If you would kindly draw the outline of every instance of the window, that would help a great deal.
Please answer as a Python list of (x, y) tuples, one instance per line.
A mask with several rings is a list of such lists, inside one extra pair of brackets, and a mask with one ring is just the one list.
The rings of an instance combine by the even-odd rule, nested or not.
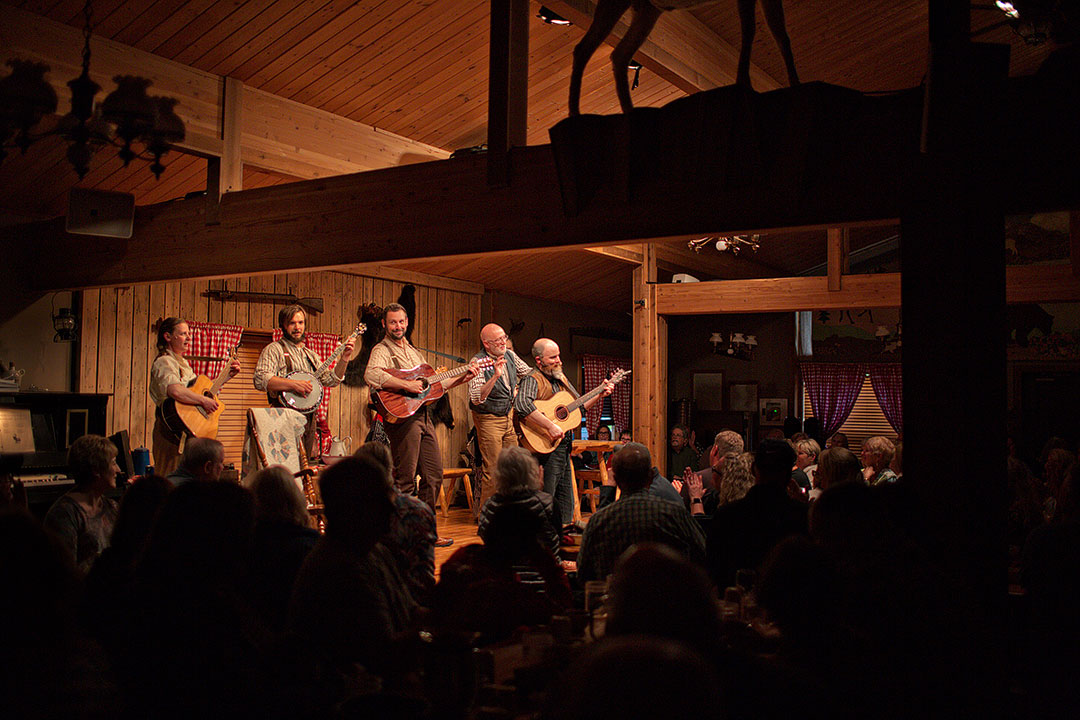
[[(838, 431), (848, 436), (850, 449), (857, 455), (864, 439), (875, 436), (883, 436), (895, 441), (897, 434), (883, 414), (879, 405), (868, 374), (865, 374), (862, 387), (852, 412)], [(813, 417), (813, 412), (808, 394), (803, 385), (803, 400), (806, 418)]]

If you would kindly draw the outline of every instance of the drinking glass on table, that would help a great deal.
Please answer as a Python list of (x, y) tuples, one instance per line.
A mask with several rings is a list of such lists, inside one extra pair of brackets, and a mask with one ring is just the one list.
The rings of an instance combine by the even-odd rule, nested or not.
[(585, 582), (585, 610), (590, 613), (594, 610), (604, 605), (608, 589), (608, 585), (607, 581), (595, 580)]

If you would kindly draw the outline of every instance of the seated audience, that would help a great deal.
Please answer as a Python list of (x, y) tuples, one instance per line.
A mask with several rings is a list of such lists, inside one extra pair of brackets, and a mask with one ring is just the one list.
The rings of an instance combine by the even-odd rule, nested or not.
[(548, 720), (667, 720), (672, 717), (699, 720), (723, 717), (724, 704), (717, 672), (707, 661), (684, 644), (667, 638), (629, 635), (604, 639), (588, 647), (562, 676), (562, 681), (549, 692), (549, 703), (542, 716)]
[(408, 634), (417, 608), (390, 552), (379, 541), (388, 533), (395, 510), (393, 489), (387, 467), (368, 458), (352, 456), (339, 461), (322, 472), (319, 483), (326, 519), (326, 532), (303, 563), (290, 600), (289, 619), (291, 629), (317, 647), (339, 673), (350, 677), (355, 663), (389, 681), (409, 664)]
[(898, 476), (889, 467), (892, 460), (895, 448), (891, 440), (882, 436), (873, 436), (863, 442), (861, 452), (861, 458), (863, 466), (863, 477), (869, 485), (878, 485), (895, 482)]
[[(719, 486), (719, 479), (721, 470), (728, 458), (743, 452), (744, 446), (742, 437), (736, 432), (729, 430), (724, 430), (717, 434), (712, 445), (709, 450), (709, 467), (699, 472), (703, 490), (704, 513), (710, 514), (715, 506), (715, 495)], [(689, 490), (681, 476), (673, 474), (672, 481), (680, 481), (679, 493), (688, 510), (694, 510), (690, 507), (691, 501)]]
[[(650, 471), (650, 481), (648, 491), (656, 497), (674, 502), (682, 502), (680, 491), (673, 482), (661, 475), (657, 467), (653, 466)], [(616, 500), (616, 485), (613, 472), (609, 472), (607, 481), (598, 490), (598, 500), (597, 505), (598, 509), (606, 507)], [(624, 447), (631, 445), (643, 446), (637, 443), (627, 443)]]
[(753, 471), (753, 463), (754, 457), (752, 453), (742, 452), (728, 458), (724, 463), (719, 480), (715, 503), (716, 507), (720, 507), (741, 499), (746, 496), (755, 482), (755, 477)]
[(1028, 592), (1030, 620), (1027, 626), (1029, 696), (1033, 705), (1031, 717), (1054, 718), (1073, 718), (1080, 703), (1080, 686), (1076, 682), (1076, 670), (1080, 665), (1080, 617), (1075, 603), (1080, 595), (1080, 484), (1074, 474), (1065, 483), (1054, 521), (1033, 530), (1023, 550), (1021, 582)]
[(857, 457), (844, 447), (838, 446), (824, 450), (820, 455), (817, 469), (815, 473), (815, 487), (810, 494), (810, 501), (817, 500), (823, 492), (830, 487), (845, 482), (857, 482), (861, 484), (865, 484), (862, 472), (862, 466)]
[(118, 509), (117, 503), (104, 495), (116, 487), (116, 476), (119, 471), (116, 447), (105, 437), (90, 434), (82, 436), (73, 442), (68, 453), (68, 467), (75, 484), (74, 488), (57, 499), (44, 517), (44, 526), (57, 537), (80, 573), (85, 575), (108, 544), (116, 521)]
[(673, 501), (665, 500), (649, 491), (653, 476), (650, 452), (645, 446), (631, 442), (615, 455), (612, 463), (614, 479), (621, 492), (621, 497), (612, 504), (597, 510), (585, 528), (578, 561), (578, 573), (581, 580), (604, 578), (612, 572), (616, 560), (629, 546), (639, 542), (652, 541), (665, 543), (695, 563), (704, 560), (704, 538), (697, 524), (686, 511), (680, 499)]
[(807, 525), (807, 505), (789, 497), (787, 493), (795, 452), (785, 440), (765, 440), (759, 445), (754, 457), (753, 469), (755, 482), (744, 498), (718, 508), (708, 526), (707, 565), (714, 582), (721, 588), (733, 585), (737, 569), (757, 569), (768, 553), (779, 541), (792, 534), (805, 534)]
[(219, 481), (224, 468), (224, 447), (218, 440), (206, 438), (189, 438), (186, 444), (184, 452), (180, 457), (179, 466), (168, 477), (175, 487), (193, 480), (206, 481)]
[[(417, 497), (400, 492), (395, 488), (393, 502), (395, 511), (390, 520), (390, 528), (380, 541), (390, 552), (397, 564), (399, 571), (406, 582), (414, 600), (422, 605), (426, 605), (435, 583), (434, 551), (437, 538), (435, 515), (431, 508)], [(388, 444), (376, 441), (365, 442), (354, 455), (372, 460), (384, 466), (393, 478), (393, 460)]]
[(681, 478), (686, 468), (696, 471), (698, 467), (699, 456), (692, 443), (691, 431), (682, 423), (673, 425), (670, 434), (668, 462), (667, 468), (671, 478)]
[(275, 630), (284, 630), (286, 626), (288, 601), (301, 565), (319, 539), (319, 534), (312, 526), (306, 500), (289, 470), (279, 465), (274, 465), (256, 472), (247, 482), (255, 500), (255, 528), (252, 570), (253, 602), (267, 625)]
[(1044, 475), (1044, 517), (1049, 522), (1056, 517), (1058, 507), (1060, 503), (1065, 480), (1075, 463), (1075, 457), (1070, 451), (1060, 448), (1053, 448), (1048, 451), (1043, 465)]
[(631, 430), (627, 429), (621, 432), (619, 438), (619, 443), (625, 444), (633, 441)]
[(897, 440), (894, 444), (894, 452), (892, 460), (890, 463), (889, 467), (896, 476), (897, 482), (902, 481), (903, 473), (903, 443), (901, 440)]
[(809, 437), (805, 437), (794, 441), (793, 445), (796, 452), (796, 456), (795, 469), (804, 473), (808, 483), (807, 489), (813, 486), (814, 474), (816, 470), (821, 449), (817, 442)]
[(849, 449), (849, 441), (847, 435), (841, 432), (836, 432), (826, 441), (826, 448), (839, 447)]
[(267, 633), (247, 598), (255, 516), (252, 494), (236, 484), (216, 482), (188, 482), (170, 492), (158, 515), (145, 550), (137, 566), (134, 601), (127, 606), (129, 619), (124, 636), (118, 639), (117, 677), (127, 692), (130, 717), (181, 718), (220, 716), (235, 718), (266, 715), (266, 689), (261, 673)]
[(646, 542), (631, 546), (617, 561), (608, 589), (606, 635), (647, 635), (664, 637), (684, 643), (706, 658), (715, 659), (721, 645), (716, 591), (704, 570), (665, 544)]
[(1010, 456), (1007, 461), (1008, 501), (1008, 542), (1011, 547), (1022, 547), (1030, 533), (1043, 522), (1043, 505), (1040, 499), (1037, 482), (1023, 462)]
[(560, 539), (551, 495), (542, 491), (538, 464), (531, 453), (521, 447), (511, 447), (503, 449), (497, 459), (495, 470), (495, 495), (486, 502), (480, 512), (478, 534), (493, 551), (501, 551), (512, 564), (526, 557), (532, 557), (534, 544), (549, 552), (554, 559), (559, 559)]
[(126, 490), (121, 502), (109, 545), (94, 564), (87, 577), (83, 601), (83, 614), (87, 621), (87, 629), (105, 648), (114, 649), (114, 642), (120, 628), (125, 624), (134, 584), (136, 566), (147, 546), (153, 525), (172, 488), (172, 484), (163, 476), (153, 475), (140, 478)]

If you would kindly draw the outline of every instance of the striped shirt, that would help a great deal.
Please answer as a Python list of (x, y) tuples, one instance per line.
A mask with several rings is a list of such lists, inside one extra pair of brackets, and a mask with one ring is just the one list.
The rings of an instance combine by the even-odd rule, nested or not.
[[(509, 373), (508, 369), (501, 374), (496, 384), (502, 383), (509, 387), (511, 395), (519, 380), (530, 373), (530, 367), (514, 352), (512, 356), (514, 363), (515, 379), (512, 384), (508, 378)], [(481, 405), (481, 391), (488, 378), (482, 372), (468, 382), (468, 392), (470, 404)], [(508, 365), (509, 367), (511, 355), (507, 353)], [(498, 360), (493, 355), (487, 354), (493, 360)]]
[[(282, 341), (275, 341), (266, 346), (260, 354), (253, 376), (253, 383), (256, 390), (266, 391), (269, 380), (273, 377), (283, 377), (289, 372), (285, 356), (286, 351)], [(292, 371), (306, 371), (313, 372), (320, 366), (321, 361), (314, 351), (304, 345), (291, 345), (289, 353), (292, 364)], [(329, 367), (321, 373), (315, 375), (324, 387), (332, 387), (340, 384), (342, 378), (335, 376)], [(337, 363), (344, 369), (345, 363)], [(269, 393), (276, 397), (281, 393)]]

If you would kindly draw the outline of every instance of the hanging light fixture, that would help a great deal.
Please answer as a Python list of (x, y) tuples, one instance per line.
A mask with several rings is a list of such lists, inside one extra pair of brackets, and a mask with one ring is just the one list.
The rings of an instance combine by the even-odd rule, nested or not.
[[(84, 11), (82, 70), (80, 76), (68, 82), (71, 93), (71, 109), (52, 130), (34, 134), (33, 129), (45, 116), (55, 113), (58, 103), (57, 94), (45, 79), (49, 65), (18, 59), (8, 60), (12, 72), (0, 80), (0, 163), (6, 156), (6, 149), (19, 148), (24, 154), (32, 143), (51, 135), (59, 135), (70, 143), (66, 156), (81, 180), (88, 174), (91, 159), (98, 149), (110, 144), (120, 148), (119, 155), (125, 167), (136, 158), (151, 162), (150, 169), (157, 179), (165, 171), (160, 159), (177, 143), (183, 141), (185, 134), (184, 124), (174, 111), (177, 99), (146, 95), (152, 81), (136, 76), (115, 76), (117, 87), (95, 108), (95, 98), (101, 87), (90, 78), (90, 41), (92, 33), (92, 2), (86, 0)], [(132, 147), (136, 142), (144, 148), (138, 152)]]
[(760, 234), (751, 235), (717, 236), (706, 236), (688, 241), (688, 246), (696, 252), (700, 252), (706, 246), (713, 244), (718, 252), (729, 252), (736, 255), (745, 248), (755, 252), (760, 248)]
[(77, 317), (73, 314), (70, 308), (62, 307), (53, 314), (52, 321), (55, 332), (53, 343), (73, 342), (77, 339), (78, 321)]

